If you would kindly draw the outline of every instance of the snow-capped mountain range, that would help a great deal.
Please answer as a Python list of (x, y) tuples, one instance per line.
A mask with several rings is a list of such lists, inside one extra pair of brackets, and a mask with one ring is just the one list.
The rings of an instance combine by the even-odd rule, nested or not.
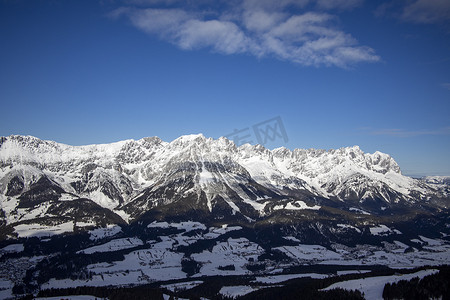
[(79, 146), (71, 146), (28, 136), (14, 135), (0, 138), (0, 222), (5, 226), (52, 218), (76, 221), (80, 224), (130, 222), (143, 217), (159, 219), (168, 217), (205, 218), (223, 219), (235, 218), (250, 222), (282, 212), (309, 212), (323, 210), (327, 207), (355, 214), (392, 215), (400, 208), (440, 211), (448, 208), (449, 198), (449, 186), (444, 182), (434, 182), (410, 178), (401, 174), (400, 168), (392, 157), (381, 152), (365, 153), (357, 146), (330, 150), (280, 148), (269, 150), (260, 145), (245, 144), (239, 147), (226, 138), (212, 139), (199, 134), (182, 136), (171, 142), (165, 142), (156, 137), (122, 141), (110, 144)]

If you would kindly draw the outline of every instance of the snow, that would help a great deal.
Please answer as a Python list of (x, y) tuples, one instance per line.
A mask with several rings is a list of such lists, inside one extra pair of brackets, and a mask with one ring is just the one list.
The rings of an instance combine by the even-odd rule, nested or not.
[(348, 290), (354, 290), (356, 289), (365, 294), (364, 295), (365, 299), (370, 300), (378, 300), (383, 299), (382, 294), (384, 287), (387, 283), (393, 283), (397, 282), (401, 280), (410, 280), (415, 277), (423, 278), (423, 277), (434, 274), (438, 272), (438, 270), (434, 269), (420, 271), (412, 274), (410, 274), (387, 276), (372, 277), (354, 280), (339, 282), (331, 285), (323, 290), (329, 290), (337, 288), (340, 288)]
[[(117, 154), (123, 146), (133, 140), (127, 140), (109, 144), (102, 144), (83, 146), (71, 146), (50, 141), (40, 140), (31, 136), (10, 136), (2, 145), (2, 151), (0, 151), (0, 160), (6, 160), (11, 157), (15, 157), (19, 158), (21, 162), (34, 161), (45, 164), (70, 160), (78, 160), (76, 159), (87, 160), (92, 157), (99, 158), (105, 157), (107, 158)], [(21, 138), (23, 142), (18, 141)]]
[(101, 193), (100, 187), (99, 189), (91, 192), (86, 197), (92, 200), (101, 206), (108, 209), (112, 210), (119, 205), (119, 202), (110, 198), (102, 192)]
[[(86, 174), (80, 170), (92, 164), (96, 168), (91, 186), (107, 181), (118, 188), (124, 198), (124, 204), (143, 193), (143, 188), (155, 186), (159, 179), (166, 177), (171, 163), (195, 163), (198, 181), (193, 188), (194, 192), (205, 191), (208, 198), (208, 208), (213, 210), (214, 197), (221, 197), (228, 203), (235, 213), (240, 211), (236, 201), (243, 201), (262, 215), (270, 200), (266, 195), (250, 198), (239, 185), (253, 180), (268, 189), (283, 194), (279, 187), (287, 187), (293, 190), (306, 190), (317, 196), (329, 197), (347, 189), (358, 193), (360, 198), (371, 197), (381, 192), (387, 201), (390, 196), (381, 188), (385, 185), (404, 196), (407, 201), (412, 190), (424, 194), (430, 192), (425, 183), (403, 176), (394, 160), (388, 155), (378, 152), (366, 155), (358, 146), (334, 150), (298, 149), (292, 151), (285, 149), (268, 150), (261, 146), (244, 145), (238, 148), (226, 139), (212, 140), (199, 135), (183, 136), (170, 143), (143, 140), (135, 141), (129, 140), (111, 144), (74, 147), (24, 136), (21, 143), (18, 137), (10, 137), (0, 148), (0, 161), (15, 164), (0, 169), (0, 204), (8, 223), (22, 222), (14, 227), (20, 237), (37, 236), (41, 237), (73, 231), (74, 223), (70, 222), (48, 226), (23, 222), (47, 214), (48, 202), (33, 209), (17, 208), (19, 199), (3, 195), (12, 176), (24, 176), (25, 190), (43, 174), (60, 185), (68, 192), (62, 194), (60, 201), (69, 201), (75, 198), (70, 183), (79, 180)], [(182, 254), (176, 253), (175, 249), (180, 245), (188, 245), (200, 238), (213, 239), (233, 230), (242, 230), (240, 226), (207, 227), (203, 224), (191, 221), (179, 223), (156, 222), (148, 225), (149, 228), (176, 228), (183, 232), (196, 230), (208, 232), (198, 232), (194, 238), (177, 234), (162, 238), (161, 242), (140, 240), (136, 238), (124, 239), (118, 236), (122, 231), (120, 226), (110, 225), (89, 231), (91, 240), (117, 237), (113, 240), (82, 250), (86, 253), (102, 252), (129, 249), (124, 261), (89, 265), (89, 270), (95, 273), (94, 278), (87, 281), (51, 281), (55, 286), (80, 285), (139, 284), (168, 279), (185, 279), (186, 275), (181, 269)], [(405, 253), (406, 245), (398, 241), (379, 246), (359, 245), (355, 248), (330, 250), (316, 245), (283, 246), (275, 249), (283, 252), (296, 263), (350, 265), (388, 265), (394, 268), (441, 264), (450, 262), (450, 246), (446, 241), (420, 236), (420, 240), (413, 240), (424, 245), (423, 249)], [(260, 246), (244, 238), (230, 240), (217, 242), (211, 250), (193, 254), (191, 258), (202, 264), (199, 275), (226, 275), (249, 274), (246, 265), (265, 251)], [(304, 201), (290, 201), (283, 199), (273, 208), (286, 210), (321, 209), (319, 205), (309, 206)], [(118, 202), (107, 197), (100, 189), (94, 188), (92, 193), (82, 196), (92, 197), (95, 202), (110, 209), (117, 207)], [(380, 236), (402, 233), (395, 229), (381, 224), (369, 227), (371, 234)], [(226, 169), (206, 169), (207, 162), (221, 162)], [(122, 181), (131, 183), (132, 193), (128, 194), (119, 188)], [(24, 250), (19, 244), (6, 246), (1, 252)], [(338, 224), (337, 230), (361, 230), (348, 224)], [(133, 217), (120, 210), (116, 212), (127, 221)], [(77, 227), (94, 226), (92, 222), (76, 222)], [(234, 265), (236, 270), (218, 270), (220, 266)], [(370, 215), (366, 211), (353, 207), (349, 211)], [(142, 245), (150, 249), (130, 249)], [(300, 243), (293, 236), (285, 238)], [(180, 187), (176, 193), (187, 192)], [(276, 272), (281, 266), (271, 266)], [(241, 199), (230, 196), (235, 192)], [(31, 165), (43, 166), (41, 170)], [(366, 191), (365, 187), (374, 187)]]
[(91, 254), (97, 252), (109, 252), (122, 250), (124, 249), (133, 248), (144, 244), (141, 239), (135, 238), (121, 238), (123, 239), (118, 239), (112, 240), (104, 244), (91, 247), (77, 252), (78, 253)]
[[(240, 238), (236, 239), (230, 238), (225, 242), (217, 242), (212, 251), (206, 250), (200, 253), (195, 253), (191, 255), (191, 258), (202, 264), (199, 274), (193, 276), (200, 276), (204, 275), (208, 276), (215, 275), (243, 275), (248, 274), (251, 272), (244, 267), (250, 260), (257, 261), (257, 257), (265, 252), (258, 244), (251, 242), (245, 238)], [(220, 270), (219, 267), (223, 267), (233, 265), (236, 270)]]
[(450, 176), (427, 176), (422, 179), (428, 183), (435, 184), (441, 184), (450, 183)]
[[(177, 246), (195, 242), (196, 238), (185, 236), (181, 233), (161, 237), (161, 242), (145, 241), (150, 248), (132, 251), (125, 255), (124, 261), (116, 261), (109, 263), (98, 263), (87, 266), (88, 270), (94, 274), (92, 279), (86, 280), (58, 280), (52, 279), (43, 287), (54, 287), (99, 286), (131, 284), (143, 284), (160, 281), (186, 278), (186, 274), (181, 271), (181, 261), (184, 255), (173, 251)], [(244, 239), (230, 239), (225, 242), (217, 243), (211, 252), (207, 251), (202, 254), (193, 254), (192, 258), (204, 264), (198, 276), (206, 274), (245, 274), (249, 272), (245, 267), (251, 257), (254, 261), (264, 250), (256, 244)], [(130, 245), (126, 239), (115, 239), (104, 244), (81, 250), (86, 253), (92, 253), (98, 251), (107, 251), (121, 249)], [(195, 222), (171, 223), (160, 222), (149, 224), (154, 227), (175, 227), (189, 230), (198, 228), (206, 229), (203, 224)], [(211, 227), (204, 237), (213, 238), (230, 231), (243, 229), (241, 227), (225, 225), (219, 228)], [(221, 271), (216, 268), (231, 264), (236, 267), (236, 271)], [(131, 245), (140, 245), (141, 241), (137, 239)]]
[(353, 225), (343, 224), (337, 224), (337, 226), (341, 228), (345, 228), (352, 229), (358, 232), (359, 233), (361, 233), (361, 230), (356, 227), (352, 226)]
[(19, 237), (42, 237), (55, 235), (73, 231), (74, 222), (70, 221), (65, 223), (59, 224), (53, 226), (49, 226), (38, 224), (21, 224), (14, 226), (15, 231)]
[(223, 227), (218, 228), (216, 227), (210, 227), (208, 233), (203, 236), (208, 239), (213, 239), (228, 232), (238, 230), (242, 230), (242, 227), (240, 226), (229, 226), (225, 224), (221, 226)]
[(155, 221), (153, 222), (146, 227), (148, 228), (167, 228), (171, 227), (168, 222), (159, 222)]
[(101, 300), (105, 298), (100, 298), (95, 296), (85, 295), (79, 295), (73, 296), (75, 295), (69, 295), (71, 296), (67, 296), (49, 297), (38, 297), (33, 299), (44, 300), (59, 300), (63, 299), (68, 300)]
[(62, 193), (59, 199), (61, 201), (72, 201), (76, 199), (79, 199), (79, 197), (75, 195), (67, 193)]
[(16, 253), (24, 251), (24, 245), (22, 244), (12, 244), (0, 249), (0, 253)]
[(13, 299), (12, 289), (14, 286), (14, 282), (11, 281), (3, 278), (0, 278), (0, 299), (6, 299), (10, 298)]
[(14, 295), (12, 293), (12, 287), (9, 289), (0, 290), (0, 299), (14, 299)]
[(9, 280), (0, 279), (0, 289), (5, 289), (12, 288), (14, 285), (14, 283)]
[(301, 241), (296, 238), (292, 236), (287, 236), (283, 237), (284, 239), (296, 242), (297, 242), (301, 243), (299, 242)]
[(146, 275), (139, 271), (125, 271), (119, 272), (107, 273), (98, 275), (94, 275), (92, 279), (86, 280), (82, 280), (60, 279), (58, 280), (54, 279), (50, 279), (49, 282), (45, 283), (41, 285), (41, 289), (62, 288), (68, 288), (82, 286), (107, 286), (112, 285), (117, 286), (133, 284), (140, 283), (149, 283), (149, 281), (142, 275)]
[[(116, 238), (95, 246), (79, 251), (86, 253), (114, 251), (129, 248), (129, 253), (125, 255), (123, 261), (104, 262), (88, 265), (87, 269), (94, 274), (91, 280), (58, 280), (52, 279), (42, 287), (57, 287), (96, 286), (137, 284), (146, 284), (158, 281), (171, 280), (186, 280), (187, 275), (181, 269), (181, 261), (185, 259), (184, 254), (175, 252), (178, 246), (191, 244), (199, 239), (214, 239), (233, 230), (242, 230), (241, 226), (231, 226), (211, 227), (207, 229), (204, 224), (190, 221), (178, 223), (154, 222), (147, 226), (157, 228), (179, 228), (181, 232), (159, 237), (159, 241), (151, 240), (143, 241), (136, 238)], [(384, 242), (383, 246), (359, 245), (355, 247), (333, 244), (331, 250), (319, 245), (303, 245), (278, 247), (273, 249), (283, 252), (293, 260), (287, 265), (298, 264), (358, 265), (386, 265), (392, 268), (411, 268), (417, 266), (446, 264), (450, 259), (450, 244), (443, 240), (433, 239), (421, 236), (422, 243), (427, 243), (423, 250), (403, 253), (408, 246), (400, 241)], [(225, 241), (216, 241), (212, 249), (197, 253), (191, 254), (189, 258), (198, 262), (201, 266), (199, 273), (192, 276), (200, 280), (202, 276), (233, 275), (247, 275), (252, 273), (246, 267), (257, 260), (258, 256), (266, 252), (259, 245), (244, 238), (229, 238)], [(284, 266), (275, 264), (267, 267), (265, 272), (277, 275), (261, 276), (257, 277), (253, 283), (275, 284), (289, 279), (303, 277), (324, 278), (330, 275), (313, 273), (303, 274), (276, 274), (282, 271)], [(120, 226), (91, 230), (91, 238), (98, 239), (120, 233)], [(168, 285), (167, 288), (189, 288), (189, 283), (185, 281), (174, 285)], [(367, 272), (355, 270), (337, 271), (338, 275)], [(183, 233), (196, 229), (203, 230), (190, 237)], [(218, 267), (225, 267), (233, 265), (235, 270), (222, 270)], [(298, 241), (295, 237), (285, 236), (286, 240)], [(145, 249), (136, 250), (130, 248), (143, 245)]]
[(106, 228), (99, 228), (89, 231), (91, 241), (92, 240), (97, 240), (102, 239), (107, 237), (111, 237), (121, 232), (123, 232), (122, 231), (121, 227), (117, 225), (113, 225), (109, 224)]
[(235, 204), (231, 198), (225, 195), (222, 195), (223, 200), (231, 207), (233, 212), (232, 211), (233, 215), (237, 212), (241, 212), (240, 211), (239, 207)]
[(170, 143), (172, 144), (183, 143), (187, 143), (194, 142), (199, 139), (205, 139), (205, 136), (201, 133), (197, 133), (199, 134), (193, 134), (183, 135), (177, 138)]
[(160, 222), (155, 221), (146, 226), (149, 228), (170, 228), (170, 227), (179, 229), (184, 230), (187, 232), (189, 231), (196, 230), (206, 230), (206, 226), (204, 224), (197, 222), (192, 221), (188, 221), (177, 223), (172, 223), (164, 222), (166, 221)]
[(365, 211), (364, 210), (352, 207), (348, 209), (351, 211), (354, 211), (358, 213), (366, 215), (370, 215), (370, 213)]
[(343, 270), (341, 271), (337, 271), (337, 275), (339, 276), (353, 274), (358, 274), (369, 273), (372, 271), (368, 270)]
[(204, 164), (204, 162), (202, 162), (202, 166), (201, 170), (202, 170), (199, 174), (199, 183), (202, 185), (207, 185), (210, 183), (215, 181), (215, 177), (212, 173), (207, 170)]
[[(43, 203), (31, 210), (29, 209), (19, 208), (15, 208), (17, 214), (16, 215), (16, 219), (14, 220), (15, 222), (20, 221), (30, 220), (41, 217), (45, 216), (49, 216), (51, 215), (47, 213), (48, 208), (50, 207), (50, 203)], [(13, 221), (10, 214), (10, 216), (9, 221)]]
[(318, 210), (322, 207), (317, 205), (312, 206), (308, 206), (305, 202), (299, 200), (297, 201), (290, 202), (285, 205), (278, 205), (274, 206), (274, 210), (286, 209), (287, 210), (302, 210), (307, 209), (314, 210)]
[(405, 249), (409, 248), (409, 246), (399, 241), (394, 241), (395, 244), (399, 247), (400, 247), (401, 250), (405, 250)]
[(187, 282), (173, 283), (174, 284), (161, 285), (161, 288), (165, 288), (173, 292), (178, 291), (187, 290), (197, 286), (203, 283), (203, 281), (185, 281)]
[(124, 261), (117, 261), (110, 264), (101, 263), (88, 266), (88, 269), (97, 274), (103, 274), (107, 273), (111, 274), (120, 273), (127, 271), (131, 271), (142, 272), (148, 282), (175, 279), (185, 278), (186, 274), (181, 271), (181, 260), (184, 254), (171, 251), (175, 241), (167, 237), (161, 237), (164, 241), (151, 244), (151, 248), (133, 251), (125, 256)]
[(303, 274), (285, 274), (281, 275), (265, 276), (256, 277), (254, 281), (252, 282), (256, 283), (273, 284), (274, 284), (283, 282), (289, 280), (299, 278), (304, 278), (309, 277), (313, 279), (322, 279), (330, 276), (326, 274), (310, 273), (305, 273)]
[(322, 246), (318, 245), (308, 245), (303, 244), (296, 246), (285, 246), (274, 248), (275, 249), (281, 251), (291, 258), (295, 260), (302, 261), (309, 261), (316, 260), (320, 261), (337, 259), (338, 260), (342, 259), (341, 255), (333, 251), (329, 250)]
[(220, 294), (224, 296), (234, 298), (245, 295), (259, 289), (259, 288), (248, 286), (225, 286), (220, 289), (219, 294)]
[(437, 239), (431, 239), (423, 236), (419, 236), (420, 239), (426, 243), (427, 243), (428, 246), (440, 246), (444, 243), (443, 242)]
[(130, 216), (131, 218), (130, 214), (129, 214), (122, 210), (118, 210), (116, 209), (114, 210), (113, 211), (113, 212), (119, 215), (125, 222), (129, 223), (130, 221)]
[(411, 239), (412, 242), (416, 243), (421, 244), (421, 245), (425, 243), (425, 242), (418, 239)]
[[(199, 174), (199, 183), (202, 188), (207, 188), (208, 185), (215, 182), (215, 177), (212, 173), (208, 171), (203, 161), (202, 164), (201, 171)], [(212, 208), (211, 197), (210, 193), (207, 193), (207, 205), (210, 212), (212, 211)]]
[[(87, 280), (71, 280), (67, 279), (61, 280), (52, 279), (42, 286), (46, 288), (55, 287), (98, 286), (136, 284), (145, 284), (159, 281), (179, 279), (186, 279), (186, 274), (181, 269), (181, 262), (185, 254), (175, 252), (178, 246), (191, 244), (201, 237), (208, 239), (214, 239), (227, 232), (243, 229), (239, 226), (231, 226), (213, 227), (209, 228), (207, 233), (199, 232), (197, 236), (190, 237), (185, 235), (186, 230), (202, 229), (206, 230), (205, 224), (190, 221), (178, 223), (156, 222), (149, 224), (150, 227), (159, 228), (166, 228), (173, 227), (183, 229), (183, 232), (160, 237), (161, 241), (148, 240), (144, 242), (136, 238), (118, 238), (96, 246), (81, 250), (80, 252), (87, 253), (114, 251), (133, 247), (144, 244), (146, 249), (133, 250), (124, 256), (124, 261), (105, 262), (88, 265), (87, 269), (94, 274), (92, 278)], [(202, 264), (201, 272), (193, 276), (214, 275), (238, 275), (249, 274), (246, 265), (251, 261), (256, 261), (258, 256), (265, 252), (260, 246), (244, 238), (236, 239), (230, 238), (224, 242), (217, 242), (211, 251), (206, 250), (202, 253), (192, 254), (190, 258), (195, 260)], [(92, 230), (91, 235), (95, 233), (96, 240), (108, 236), (108, 232), (115, 229), (114, 227)], [(236, 270), (219, 270), (219, 266), (228, 266), (235, 265)]]
[(374, 235), (384, 236), (387, 235), (394, 233), (394, 232), (398, 234), (401, 232), (397, 231), (394, 231), (385, 225), (382, 225), (381, 223), (381, 225), (374, 227), (369, 228), (371, 234)]
[[(424, 247), (424, 250), (418, 251), (417, 249), (412, 252), (405, 252), (406, 245), (395, 240), (393, 244), (384, 242), (384, 247), (373, 246), (369, 245), (360, 245), (354, 248), (341, 249), (336, 245), (333, 246), (342, 257), (338, 259), (334, 258), (321, 260), (319, 264), (352, 265), (385, 265), (391, 268), (411, 268), (423, 266), (437, 266), (443, 264), (447, 264), (450, 259), (450, 244), (437, 245)], [(313, 260), (316, 259), (314, 255), (309, 259)]]
[[(81, 197), (88, 197), (101, 206), (112, 210), (120, 205), (118, 201), (111, 199), (102, 192), (98, 185), (105, 181), (118, 188), (126, 203), (142, 192), (144, 188), (154, 186), (158, 180), (166, 176), (171, 163), (189, 162), (197, 165), (198, 184), (194, 187), (196, 192), (204, 191), (207, 196), (207, 207), (212, 212), (215, 197), (222, 197), (235, 212), (240, 212), (239, 207), (230, 196), (230, 189), (238, 195), (244, 203), (251, 205), (262, 216), (268, 201), (259, 201), (268, 198), (263, 196), (252, 201), (238, 184), (246, 184), (250, 178), (268, 189), (281, 191), (285, 187), (295, 190), (306, 190), (317, 196), (332, 197), (343, 191), (356, 192), (360, 198), (371, 197), (377, 194), (389, 201), (389, 195), (384, 186), (401, 194), (405, 199), (413, 201), (409, 196), (413, 190), (424, 195), (434, 191), (423, 182), (401, 175), (398, 165), (389, 155), (379, 152), (365, 153), (357, 146), (326, 151), (318, 149), (296, 149), (292, 151), (285, 148), (269, 150), (261, 146), (244, 145), (238, 148), (231, 142), (223, 138), (216, 140), (206, 138), (201, 134), (193, 134), (180, 137), (169, 143), (153, 138), (120, 141), (115, 143), (81, 146), (73, 146), (42, 140), (29, 136), (10, 136), (4, 141), (0, 150), (0, 161), (7, 163), (8, 167), (1, 170), (0, 190), (4, 192), (9, 179), (16, 175), (22, 175), (25, 180), (25, 190), (42, 175), (57, 183), (68, 192), (61, 195), (60, 201), (68, 201)], [(0, 201), (9, 223), (35, 218), (46, 213), (46, 207), (42, 206), (37, 210), (18, 209), (14, 214), (18, 200), (14, 198), (7, 199), (2, 193)], [(77, 195), (71, 184), (86, 175), (82, 170), (89, 165), (96, 166), (88, 183), (91, 191)], [(294, 210), (307, 209), (321, 209), (318, 205), (309, 207), (301, 200), (274, 207), (277, 209)], [(231, 166), (230, 170), (214, 170), (206, 168), (206, 162), (219, 162), (226, 166)], [(122, 210), (115, 211), (127, 222), (134, 217), (127, 214)], [(133, 189), (133, 193), (126, 193), (122, 182), (128, 182)], [(351, 208), (355, 212), (370, 214), (358, 208)], [(187, 192), (181, 188), (180, 193)]]
[(74, 224), (78, 227), (92, 227), (90, 226), (95, 227), (96, 225), (96, 223), (94, 222), (77, 222)]
[(262, 203), (246, 198), (244, 198), (243, 201), (245, 203), (251, 205), (254, 209), (260, 213), (261, 216), (262, 214), (263, 216), (265, 207), (267, 204), (267, 202)]
[(42, 288), (55, 288), (85, 286), (102, 286), (115, 285), (146, 284), (152, 282), (186, 278), (186, 274), (181, 271), (181, 261), (183, 257), (183, 253), (176, 253), (171, 250), (175, 241), (167, 237), (161, 237), (164, 241), (157, 243), (152, 243), (150, 249), (146, 249), (136, 250), (126, 254), (123, 261), (115, 261), (111, 263), (100, 263), (88, 265), (87, 269), (94, 274), (92, 279), (84, 280), (72, 280), (66, 279), (60, 280), (52, 279), (48, 282), (42, 285)]

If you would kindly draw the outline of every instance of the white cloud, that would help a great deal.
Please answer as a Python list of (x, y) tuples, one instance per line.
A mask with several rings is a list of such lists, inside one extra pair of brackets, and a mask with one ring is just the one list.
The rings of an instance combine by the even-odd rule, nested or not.
[(317, 5), (320, 7), (324, 9), (329, 9), (327, 10), (334, 9), (345, 10), (352, 9), (359, 6), (363, 3), (364, 0), (317, 0)]
[(282, 10), (287, 7), (291, 7), (300, 8), (305, 7), (311, 0), (242, 0), (242, 7), (246, 10), (255, 10), (274, 11), (278, 11)]
[(401, 17), (403, 20), (418, 23), (435, 23), (443, 21), (450, 20), (450, 0), (416, 0), (409, 4), (404, 7)]
[(450, 127), (445, 127), (443, 128), (431, 130), (418, 130), (412, 131), (414, 130), (394, 129), (385, 129), (375, 130), (371, 131), (371, 134), (376, 135), (382, 135), (400, 137), (411, 137), (427, 135), (450, 135)]
[(181, 0), (125, 0), (125, 3), (129, 4), (138, 5), (170, 5), (181, 2)]
[(375, 11), (375, 15), (379, 17), (386, 16), (391, 16), (407, 22), (426, 24), (448, 22), (450, 19), (450, 0), (404, 0), (400, 1), (396, 0), (390, 0), (392, 1), (381, 3)]
[(275, 12), (271, 13), (260, 10), (255, 11), (246, 11), (243, 16), (243, 22), (248, 30), (260, 32), (268, 31), (281, 21), (286, 18), (286, 14), (279, 12)]
[(191, 50), (206, 47), (210, 47), (219, 52), (229, 54), (249, 51), (244, 33), (233, 23), (225, 21), (215, 20), (210, 20), (204, 21), (197, 18), (194, 14), (178, 9), (134, 9), (118, 9), (111, 15), (116, 16), (124, 15), (128, 16), (134, 26), (150, 34), (155, 34), (177, 45), (182, 49)]
[[(308, 4), (309, 0), (283, 0), (279, 1), (265, 0), (246, 0), (230, 2), (234, 4), (216, 11), (212, 5), (208, 10), (182, 7), (176, 8), (120, 8), (113, 12), (113, 16), (127, 16), (133, 25), (150, 34), (158, 35), (161, 39), (166, 40), (183, 49), (190, 50), (205, 48), (224, 54), (247, 53), (260, 57), (270, 56), (308, 66), (333, 66), (344, 67), (363, 62), (375, 62), (380, 60), (372, 48), (365, 46), (359, 46), (356, 39), (336, 26), (337, 17), (323, 12), (297, 12)], [(341, 6), (345, 6), (354, 1), (339, 1)], [(291, 7), (296, 7), (297, 14), (291, 13)]]
[(450, 83), (442, 83), (441, 86), (446, 89), (450, 90)]
[(278, 25), (265, 34), (266, 42), (270, 47), (266, 54), (270, 54), (271, 51), (277, 54), (282, 58), (288, 60), (304, 65), (321, 65), (345, 67), (350, 64), (361, 62), (379, 61), (379, 58), (370, 47), (357, 46), (357, 41), (350, 35), (340, 30), (335, 28), (329, 23), (336, 18), (328, 14), (308, 12), (302, 15), (293, 16)]
[(302, 15), (296, 15), (289, 18), (289, 19), (275, 27), (270, 31), (270, 34), (276, 37), (286, 39), (284, 40), (297, 42), (302, 41), (314, 40), (314, 36), (327, 36), (334, 35), (337, 31), (334, 29), (332, 29), (327, 26), (327, 22), (331, 19), (331, 15), (320, 13), (313, 13), (309, 12)]
[(177, 43), (181, 48), (190, 50), (193, 49), (207, 47), (211, 47), (215, 50), (222, 53), (228, 54), (244, 52), (248, 51), (248, 47), (244, 33), (233, 23), (229, 22), (216, 20), (202, 21), (193, 19), (195, 20), (190, 20), (183, 24), (180, 29), (176, 34), (177, 39)]
[(130, 19), (135, 26), (149, 33), (165, 33), (176, 32), (183, 22), (187, 21), (191, 18), (185, 11), (176, 9), (144, 9), (142, 10), (133, 10), (130, 16)]

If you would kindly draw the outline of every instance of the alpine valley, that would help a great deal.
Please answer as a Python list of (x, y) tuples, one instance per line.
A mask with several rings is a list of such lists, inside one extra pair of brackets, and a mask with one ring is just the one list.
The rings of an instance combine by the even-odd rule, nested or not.
[(0, 138), (0, 298), (82, 295), (116, 299), (145, 294), (149, 298), (161, 299), (170, 297), (219, 299), (228, 297), (257, 298), (294, 298), (299, 292), (316, 299), (329, 299), (336, 295), (352, 299), (381, 299), (385, 284), (449, 272), (445, 265), (450, 263), (450, 177), (413, 178), (403, 175), (393, 157), (380, 152), (365, 153), (357, 146), (332, 150), (278, 148), (271, 151), (260, 145), (246, 144), (238, 147), (227, 138), (211, 139), (200, 135), (182, 136), (169, 143), (155, 137), (99, 145), (71, 146), (27, 136), (14, 135)]

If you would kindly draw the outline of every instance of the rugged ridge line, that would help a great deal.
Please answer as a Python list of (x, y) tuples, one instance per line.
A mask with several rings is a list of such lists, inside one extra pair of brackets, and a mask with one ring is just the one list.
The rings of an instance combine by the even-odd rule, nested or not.
[[(385, 216), (395, 214), (399, 209), (420, 210), (435, 212), (448, 209), (448, 185), (442, 182), (432, 183), (403, 176), (398, 165), (392, 157), (381, 152), (365, 153), (357, 146), (332, 150), (302, 149), (289, 150), (283, 147), (271, 150), (259, 145), (246, 144), (238, 147), (231, 141), (223, 137), (215, 140), (199, 134), (182, 136), (171, 142), (165, 142), (157, 137), (121, 141), (116, 143), (81, 146), (71, 146), (28, 136), (14, 135), (0, 138), (0, 217), (5, 225), (18, 224), (44, 218), (71, 220), (79, 224), (127, 222), (141, 218), (208, 218), (218, 220), (235, 219), (244, 222), (252, 222), (284, 213), (311, 214), (331, 208), (347, 213)], [(81, 214), (84, 207), (97, 212), (91, 217)]]

